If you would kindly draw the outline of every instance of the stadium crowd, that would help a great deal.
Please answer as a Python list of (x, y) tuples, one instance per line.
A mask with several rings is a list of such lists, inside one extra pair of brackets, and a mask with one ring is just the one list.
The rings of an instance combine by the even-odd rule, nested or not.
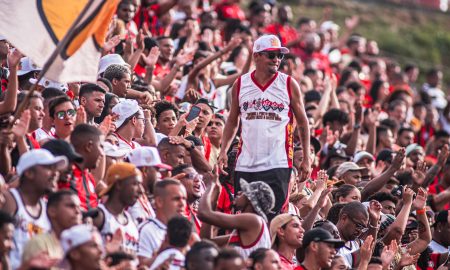
[[(212, 270), (239, 269), (271, 270), (368, 269), (448, 269), (450, 238), (450, 101), (442, 84), (442, 73), (439, 69), (421, 70), (414, 64), (404, 66), (380, 54), (376, 40), (370, 40), (357, 33), (359, 17), (346, 18), (344, 26), (327, 19), (317, 21), (307, 17), (294, 18), (290, 6), (271, 0), (240, 1), (236, 0), (121, 0), (103, 48), (96, 82), (60, 83), (44, 78), (36, 84), (41, 69), (0, 35), (1, 90), (0, 113), (0, 269), (160, 269)], [(417, 83), (419, 72), (426, 72), (424, 84)]]

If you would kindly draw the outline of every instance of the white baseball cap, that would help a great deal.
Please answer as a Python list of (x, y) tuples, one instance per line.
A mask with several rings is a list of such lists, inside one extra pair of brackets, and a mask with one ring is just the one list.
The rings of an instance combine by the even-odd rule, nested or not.
[(119, 148), (119, 147), (108, 142), (104, 142), (103, 145), (103, 149), (106, 156), (117, 158), (122, 158), (126, 156), (130, 151), (129, 152), (129, 148)]
[(0, 41), (5, 40), (7, 40), (6, 37), (0, 34)]
[(116, 64), (129, 67), (129, 66), (123, 59), (119, 54), (109, 54), (100, 58), (99, 65), (98, 74), (100, 74), (104, 72), (108, 67), (114, 64)]
[(266, 51), (279, 51), (284, 54), (289, 53), (289, 49), (281, 46), (281, 43), (278, 37), (274, 35), (264, 35), (260, 37), (254, 42), (253, 51), (255, 53)]
[(373, 161), (375, 160), (374, 156), (368, 152), (366, 151), (360, 151), (356, 153), (353, 158), (353, 162), (357, 163), (358, 162), (362, 159), (364, 158), (368, 158), (372, 160)]
[[(64, 92), (67, 92), (69, 88), (67, 83), (61, 83), (45, 78), (45, 77), (40, 80), (39, 85), (43, 87), (48, 88), (50, 87), (58, 89)], [(30, 83), (35, 84), (37, 81), (38, 80), (34, 78), (30, 78), (29, 81)]]
[(117, 104), (112, 108), (112, 112), (118, 116), (117, 120), (115, 121), (116, 129), (120, 128), (121, 126), (125, 121), (127, 119), (139, 111), (140, 111), (140, 108), (138, 103), (136, 100), (126, 99)]
[(21, 156), (16, 167), (18, 175), (20, 176), (27, 170), (35, 166), (40, 165), (57, 165), (57, 170), (64, 170), (68, 164), (68, 159), (64, 156), (60, 156), (56, 157), (47, 150), (45, 149), (34, 149), (27, 152)]
[(98, 231), (93, 226), (86, 224), (80, 224), (69, 228), (65, 230), (61, 233), (61, 240), (60, 238), (62, 248), (65, 256), (73, 249), (91, 241), (95, 240), (96, 235), (99, 236)]
[(366, 169), (362, 167), (359, 167), (356, 163), (352, 162), (343, 162), (345, 163), (340, 164), (337, 169), (335, 175), (338, 178), (345, 174), (346, 172), (351, 171), (358, 171)]
[(42, 69), (36, 65), (29, 57), (22, 57), (19, 64), (19, 68), (17, 71), (17, 75), (20, 76), (21, 76), (33, 71), (39, 71)]
[(133, 164), (137, 167), (144, 167), (142, 166), (151, 167), (157, 167), (162, 169), (171, 170), (173, 168), (169, 165), (165, 164), (161, 162), (160, 156), (156, 147), (152, 147), (144, 146), (143, 147), (137, 148), (131, 151), (127, 156), (129, 162)]
[(340, 28), (341, 27), (332, 21), (326, 21), (321, 24), (320, 29), (323, 31), (327, 31), (331, 30), (338, 31)]

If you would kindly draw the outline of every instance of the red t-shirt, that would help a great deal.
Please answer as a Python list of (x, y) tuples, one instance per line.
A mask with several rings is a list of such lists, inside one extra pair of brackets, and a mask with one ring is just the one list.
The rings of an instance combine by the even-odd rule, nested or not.
[(296, 270), (308, 270), (305, 268), (301, 265), (300, 265), (295, 268), (293, 269)]
[(155, 4), (148, 7), (144, 7), (141, 5), (138, 9), (134, 18), (134, 21), (138, 27), (138, 28), (142, 28), (143, 24), (146, 23), (150, 32), (151, 32), (153, 36), (163, 36), (165, 31), (165, 30), (161, 23), (159, 19), (160, 13), (160, 6), (159, 4)]
[(297, 32), (295, 28), (289, 25), (282, 25), (278, 23), (274, 23), (274, 24), (269, 25), (265, 28), (264, 32), (271, 34), (276, 35), (281, 38), (281, 42), (284, 46), (285, 45), (289, 42), (294, 40), (298, 38), (298, 36)]
[(221, 191), (218, 198), (217, 205), (217, 210), (223, 213), (230, 214), (232, 214), (232, 202), (233, 198), (230, 196), (234, 196), (234, 187), (232, 184), (228, 183), (223, 183), (222, 186)]
[(191, 223), (195, 225), (197, 233), (200, 233), (201, 225), (202, 224), (200, 220), (199, 220), (197, 216), (197, 212), (194, 209), (190, 208), (189, 204), (186, 205), (185, 214), (186, 218), (190, 221), (191, 221)]
[(156, 63), (155, 66), (153, 73), (154, 76), (163, 77), (164, 77), (168, 74), (169, 74), (171, 70), (169, 66), (163, 66), (158, 63)]
[(211, 151), (211, 144), (210, 139), (206, 136), (205, 135), (201, 137), (203, 145), (204, 145), (205, 155), (206, 160), (209, 161), (209, 159)]
[(281, 264), (283, 270), (292, 270), (296, 269), (296, 264), (285, 257), (279, 253), (278, 253), (280, 258)]
[(245, 20), (245, 14), (238, 4), (221, 3), (217, 5), (215, 10), (218, 14), (218, 17), (220, 20), (233, 19)]
[(95, 179), (91, 173), (86, 169), (82, 171), (78, 166), (72, 164), (72, 175), (71, 179), (67, 182), (58, 182), (58, 189), (70, 189), (77, 193), (80, 200), (80, 205), (83, 211), (86, 211), (98, 207), (98, 200), (97, 195), (95, 192), (95, 188), (96, 184)]
[(146, 71), (145, 66), (141, 66), (138, 62), (138, 65), (137, 63), (134, 69), (135, 74), (143, 78), (145, 77)]

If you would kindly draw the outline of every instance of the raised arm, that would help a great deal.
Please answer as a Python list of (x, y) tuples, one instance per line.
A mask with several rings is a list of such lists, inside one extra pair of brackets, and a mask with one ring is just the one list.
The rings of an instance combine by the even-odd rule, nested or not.
[(405, 157), (405, 149), (401, 148), (397, 153), (391, 164), (389, 168), (379, 176), (369, 181), (362, 191), (361, 193), (362, 197), (362, 201), (363, 201), (371, 195), (379, 191), (395, 173), (396, 172), (398, 171), (402, 164)]
[(11, 113), (15, 111), (17, 104), (18, 83), (17, 72), (17, 68), (21, 58), (22, 54), (16, 49), (8, 55), (8, 64), (10, 69), (10, 73), (8, 79), (7, 92), (6, 90), (4, 101), (0, 103), (0, 115), (2, 114)]
[(407, 246), (411, 249), (410, 254), (415, 254), (422, 253), (427, 247), (431, 241), (432, 237), (429, 222), (428, 224), (428, 219), (426, 215), (426, 210), (427, 192), (423, 189), (419, 188), (416, 198), (413, 203), (413, 207), (415, 208), (417, 214), (418, 228), (418, 238)]
[(383, 243), (387, 244), (391, 243), (392, 240), (396, 239), (397, 235), (402, 235), (403, 234), (406, 227), (409, 214), (411, 210), (413, 200), (414, 192), (412, 189), (406, 187), (403, 192), (403, 204), (402, 208), (392, 224), (389, 226), (389, 230), (385, 235), (383, 239)]

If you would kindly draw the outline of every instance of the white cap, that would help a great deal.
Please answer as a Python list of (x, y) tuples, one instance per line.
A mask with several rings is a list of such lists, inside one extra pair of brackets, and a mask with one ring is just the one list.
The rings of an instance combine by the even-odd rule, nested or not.
[(375, 160), (373, 155), (366, 151), (360, 151), (356, 153), (353, 158), (353, 162), (357, 163), (358, 162), (363, 158), (368, 158), (372, 160), (373, 161)]
[(0, 34), (0, 41), (5, 40), (7, 40), (6, 37)]
[(289, 49), (286, 48), (281, 46), (281, 43), (278, 37), (274, 35), (264, 35), (260, 37), (254, 42), (253, 51), (255, 53), (266, 51), (275, 51), (279, 50), (280, 52), (284, 54), (289, 53)]
[(326, 21), (321, 24), (320, 29), (323, 31), (327, 31), (331, 30), (338, 31), (340, 28), (341, 27), (332, 21)]
[(140, 147), (133, 150), (129, 153), (127, 157), (130, 163), (134, 164), (137, 167), (157, 167), (162, 169), (171, 170), (172, 170), (172, 166), (162, 163), (157, 149), (156, 147), (152, 147), (144, 146), (145, 147)]
[(116, 129), (120, 128), (121, 126), (125, 121), (127, 119), (139, 111), (140, 111), (140, 108), (137, 101), (129, 99), (126, 99), (115, 105), (112, 109), (112, 113), (113, 113), (119, 116), (118, 117), (116, 121), (115, 120)]
[(117, 158), (122, 158), (126, 156), (130, 151), (129, 152), (129, 148), (119, 148), (119, 147), (108, 142), (104, 142), (103, 145), (103, 149), (106, 156)]
[(110, 65), (116, 64), (126, 66), (128, 67), (129, 66), (123, 59), (119, 54), (109, 54), (100, 58), (99, 65), (98, 74), (100, 74), (104, 72)]
[[(66, 83), (62, 83), (56, 82), (52, 80), (48, 79), (44, 77), (40, 80), (39, 85), (43, 87), (48, 88), (50, 87), (58, 89), (64, 92), (67, 92), (68, 90), (69, 89), (67, 84)], [(29, 80), (30, 83), (35, 84), (37, 81), (37, 79), (31, 78)]]
[(353, 162), (345, 162), (341, 164), (340, 164), (335, 173), (336, 177), (340, 177), (344, 174), (349, 171), (359, 171), (364, 169), (366, 168), (360, 167), (355, 163)]
[(39, 71), (42, 69), (36, 65), (29, 57), (22, 57), (19, 64), (19, 68), (16, 75), (21, 76), (30, 72), (35, 71)]
[(96, 234), (98, 235), (97, 230), (93, 226), (86, 224), (79, 224), (81, 225), (76, 225), (65, 230), (61, 234), (61, 240), (60, 240), (62, 248), (64, 252), (65, 256), (72, 250), (77, 247), (89, 242), (90, 241), (95, 241)]
[(408, 145), (405, 150), (406, 157), (407, 156), (408, 156), (414, 151), (422, 150), (423, 152), (423, 147), (417, 144), (418, 143), (415, 143)]
[(62, 170), (66, 168), (68, 164), (68, 159), (64, 156), (60, 156), (56, 157), (47, 150), (45, 149), (34, 149), (27, 152), (21, 156), (18, 162), (16, 169), (19, 176), (20, 176), (27, 170), (37, 165), (57, 165), (57, 170)]

